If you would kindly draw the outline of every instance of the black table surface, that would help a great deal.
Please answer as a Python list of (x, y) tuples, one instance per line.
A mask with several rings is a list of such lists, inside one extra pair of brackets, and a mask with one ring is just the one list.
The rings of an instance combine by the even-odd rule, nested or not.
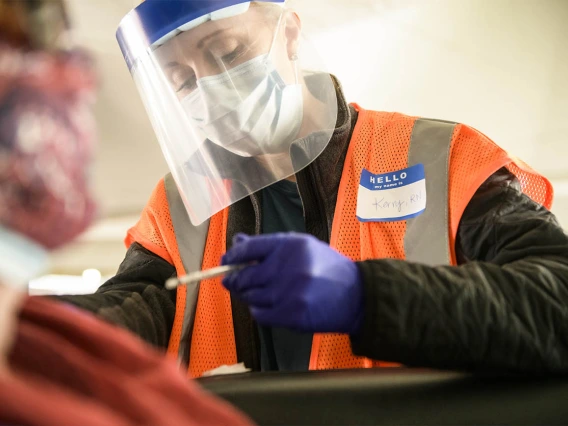
[(392, 369), (343, 370), (297, 373), (250, 373), (199, 379), (199, 383), (206, 389), (231, 403), (246, 413), (260, 425), (511, 425), (568, 425), (568, 378), (531, 378), (502, 375), (470, 375), (462, 373), (412, 369), (408, 368), (390, 368)]

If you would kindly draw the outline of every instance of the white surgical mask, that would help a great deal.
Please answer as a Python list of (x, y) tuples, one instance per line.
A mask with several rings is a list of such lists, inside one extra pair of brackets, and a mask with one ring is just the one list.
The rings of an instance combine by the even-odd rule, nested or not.
[(221, 74), (200, 79), (197, 83), (198, 88), (181, 101), (188, 115), (203, 133), (205, 137), (214, 143), (238, 155), (246, 157), (287, 152), (291, 144), (297, 136), (302, 123), (303, 113), (303, 100), (301, 84), (286, 85), (268, 55), (262, 55)]

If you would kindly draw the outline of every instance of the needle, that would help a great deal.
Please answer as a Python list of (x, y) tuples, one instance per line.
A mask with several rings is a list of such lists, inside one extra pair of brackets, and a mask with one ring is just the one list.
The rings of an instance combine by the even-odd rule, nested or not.
[(240, 264), (236, 265), (230, 265), (222, 266), (202, 271), (197, 271), (181, 277), (173, 277), (167, 280), (165, 286), (167, 290), (172, 290), (181, 285), (185, 285), (225, 275), (229, 273), (239, 271), (250, 265), (251, 264)]

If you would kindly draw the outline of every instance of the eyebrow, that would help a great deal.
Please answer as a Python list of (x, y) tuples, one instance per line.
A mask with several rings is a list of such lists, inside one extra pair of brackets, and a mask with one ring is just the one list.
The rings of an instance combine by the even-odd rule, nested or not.
[[(223, 28), (225, 29), (220, 29), (212, 33), (200, 40), (198, 44), (197, 43), (197, 48), (202, 49), (205, 42), (214, 37), (215, 37), (220, 34), (229, 30), (231, 28)], [(168, 69), (177, 67), (183, 65), (176, 61), (171, 61), (166, 64), (164, 67)]]
[(205, 42), (210, 39), (230, 29), (231, 28), (223, 28), (225, 29), (220, 29), (207, 36), (200, 40), (198, 44), (197, 43), (197, 48), (202, 49)]
[(182, 65), (179, 62), (175, 61), (171, 61), (165, 65), (165, 68), (173, 68)]

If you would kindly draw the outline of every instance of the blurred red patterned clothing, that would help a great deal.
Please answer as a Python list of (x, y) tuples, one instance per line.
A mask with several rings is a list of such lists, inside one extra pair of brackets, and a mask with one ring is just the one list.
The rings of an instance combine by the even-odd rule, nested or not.
[(78, 52), (47, 53), (21, 51), (0, 43), (0, 225), (26, 236), (49, 249), (60, 246), (82, 232), (91, 222), (95, 213), (95, 205), (90, 195), (89, 184), (89, 165), (93, 151), (95, 128), (91, 110), (94, 99), (95, 79), (91, 62), (85, 54)]
[(27, 298), (21, 311), (15, 344), (9, 357), (9, 370), (0, 373), (0, 422), (21, 425), (93, 426), (150, 425), (221, 425), (244, 426), (251, 424), (249, 420), (227, 404), (203, 393), (185, 377), (174, 362), (166, 358), (124, 331), (102, 322), (90, 315), (63, 304), (38, 298)]

